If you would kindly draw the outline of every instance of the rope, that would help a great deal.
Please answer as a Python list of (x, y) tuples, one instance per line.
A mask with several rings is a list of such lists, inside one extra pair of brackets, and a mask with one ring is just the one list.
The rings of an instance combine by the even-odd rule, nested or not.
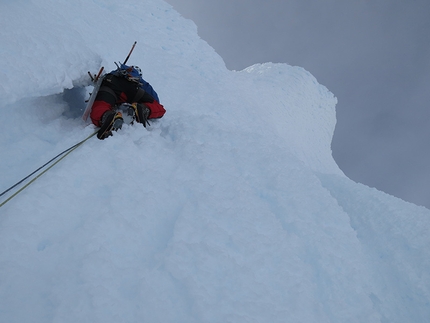
[(2, 196), (23, 182), (43, 168), (62, 155), (64, 155), (50, 166), (34, 178), (24, 186), (3, 202), (0, 204), (0, 208), (1, 207), (16, 196), (40, 177), (63, 159), (73, 151), (97, 133), (97, 130), (85, 139), (65, 150), (53, 158), (43, 165), (27, 176), (0, 194), (0, 196)]

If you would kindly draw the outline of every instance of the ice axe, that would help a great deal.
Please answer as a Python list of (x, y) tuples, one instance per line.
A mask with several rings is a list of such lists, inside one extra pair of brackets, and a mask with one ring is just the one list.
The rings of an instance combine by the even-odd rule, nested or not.
[(133, 44), (131, 49), (123, 64), (124, 65), (126, 64), (130, 56), (134, 49), (136, 44), (137, 44), (137, 41), (135, 41), (134, 44)]

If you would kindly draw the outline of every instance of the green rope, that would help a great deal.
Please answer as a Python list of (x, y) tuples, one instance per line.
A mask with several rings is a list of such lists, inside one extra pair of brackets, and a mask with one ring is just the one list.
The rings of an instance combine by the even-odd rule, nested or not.
[(66, 150), (61, 153), (39, 168), (34, 172), (13, 186), (4, 192), (1, 194), (3, 194), (22, 182), (30, 176), (51, 162), (56, 158), (60, 156), (64, 153), (65, 153), (63, 156), (50, 166), (34, 178), (24, 186), (7, 199), (3, 202), (0, 204), (0, 208), (12, 199), (30, 185), (40, 177), (63, 159), (73, 151), (80, 146), (89, 139), (94, 136), (97, 132), (97, 130), (85, 139)]

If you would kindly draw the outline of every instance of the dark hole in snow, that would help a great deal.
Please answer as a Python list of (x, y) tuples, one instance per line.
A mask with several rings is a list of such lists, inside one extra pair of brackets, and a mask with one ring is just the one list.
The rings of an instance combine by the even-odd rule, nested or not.
[(81, 117), (86, 107), (86, 103), (85, 101), (88, 97), (87, 91), (85, 87), (75, 87), (71, 89), (65, 89), (62, 94), (62, 99), (67, 105), (63, 113), (64, 116), (68, 118), (73, 118), (73, 119)]

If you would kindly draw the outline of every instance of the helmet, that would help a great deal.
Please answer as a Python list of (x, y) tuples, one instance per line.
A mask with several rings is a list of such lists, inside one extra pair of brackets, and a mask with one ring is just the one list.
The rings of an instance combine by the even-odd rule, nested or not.
[(133, 68), (138, 72), (141, 77), (142, 74), (141, 69), (137, 66), (132, 66), (132, 68)]

